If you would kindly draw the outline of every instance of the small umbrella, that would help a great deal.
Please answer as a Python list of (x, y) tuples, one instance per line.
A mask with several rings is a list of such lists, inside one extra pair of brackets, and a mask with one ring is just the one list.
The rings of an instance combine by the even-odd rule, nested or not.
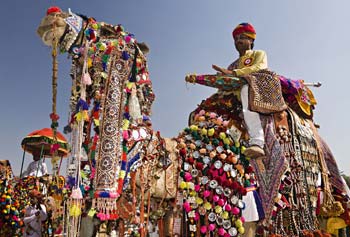
[[(22, 162), (21, 171), (21, 178), (22, 176), (23, 165), (25, 154), (24, 156), (25, 152), (34, 153), (40, 153), (42, 157), (53, 157), (52, 150), (53, 145), (58, 146), (54, 149), (56, 150), (55, 154), (59, 157), (61, 157), (61, 161), (62, 163), (62, 158), (67, 156), (69, 152), (68, 143), (66, 139), (60, 132), (56, 131), (56, 135), (54, 138), (54, 131), (50, 128), (42, 128), (44, 129), (34, 131), (30, 133), (22, 140), (21, 145), (24, 151)], [(61, 162), (58, 169), (59, 172), (61, 164)]]
[(42, 128), (44, 129), (34, 131), (30, 133), (22, 140), (21, 145), (24, 150), (25, 151), (30, 153), (33, 154), (33, 152), (41, 152), (43, 158), (44, 157), (52, 157), (52, 155), (51, 148), (53, 144), (58, 144), (59, 146), (58, 150), (57, 151), (57, 156), (61, 157), (65, 157), (67, 156), (69, 151), (68, 148), (68, 143), (66, 139), (61, 133), (57, 131), (56, 134), (56, 140), (55, 142), (54, 137), (53, 130), (50, 128)]

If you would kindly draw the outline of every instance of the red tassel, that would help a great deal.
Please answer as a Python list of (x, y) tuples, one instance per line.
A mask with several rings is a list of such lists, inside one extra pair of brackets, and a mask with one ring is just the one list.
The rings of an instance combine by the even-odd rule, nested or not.
[(62, 12), (60, 8), (56, 6), (53, 6), (49, 8), (48, 7), (46, 15), (48, 15), (52, 13), (58, 13)]

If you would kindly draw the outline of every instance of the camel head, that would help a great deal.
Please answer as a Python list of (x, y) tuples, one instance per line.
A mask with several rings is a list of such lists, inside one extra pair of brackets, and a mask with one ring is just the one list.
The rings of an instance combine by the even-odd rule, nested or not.
[(79, 16), (73, 13), (69, 9), (69, 13), (62, 12), (60, 8), (56, 7), (50, 7), (47, 11), (47, 15), (42, 19), (37, 31), (38, 34), (44, 43), (44, 44), (52, 47), (54, 40), (60, 44), (60, 48), (68, 50), (76, 40), (82, 28), (83, 23), (83, 19)]

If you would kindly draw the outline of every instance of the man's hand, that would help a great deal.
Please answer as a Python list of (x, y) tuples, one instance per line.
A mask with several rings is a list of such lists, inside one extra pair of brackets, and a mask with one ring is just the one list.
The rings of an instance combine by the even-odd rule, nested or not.
[(227, 69), (223, 68), (213, 64), (212, 67), (213, 69), (225, 75), (231, 75), (235, 77), (236, 77), (236, 73), (233, 71), (231, 71)]

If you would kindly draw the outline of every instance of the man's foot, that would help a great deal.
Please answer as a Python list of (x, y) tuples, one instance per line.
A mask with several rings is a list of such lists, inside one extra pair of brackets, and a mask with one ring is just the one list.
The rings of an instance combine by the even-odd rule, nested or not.
[(245, 149), (244, 153), (242, 153), (246, 156), (255, 159), (253, 158), (257, 158), (265, 155), (265, 153), (263, 149), (257, 145), (253, 145)]

